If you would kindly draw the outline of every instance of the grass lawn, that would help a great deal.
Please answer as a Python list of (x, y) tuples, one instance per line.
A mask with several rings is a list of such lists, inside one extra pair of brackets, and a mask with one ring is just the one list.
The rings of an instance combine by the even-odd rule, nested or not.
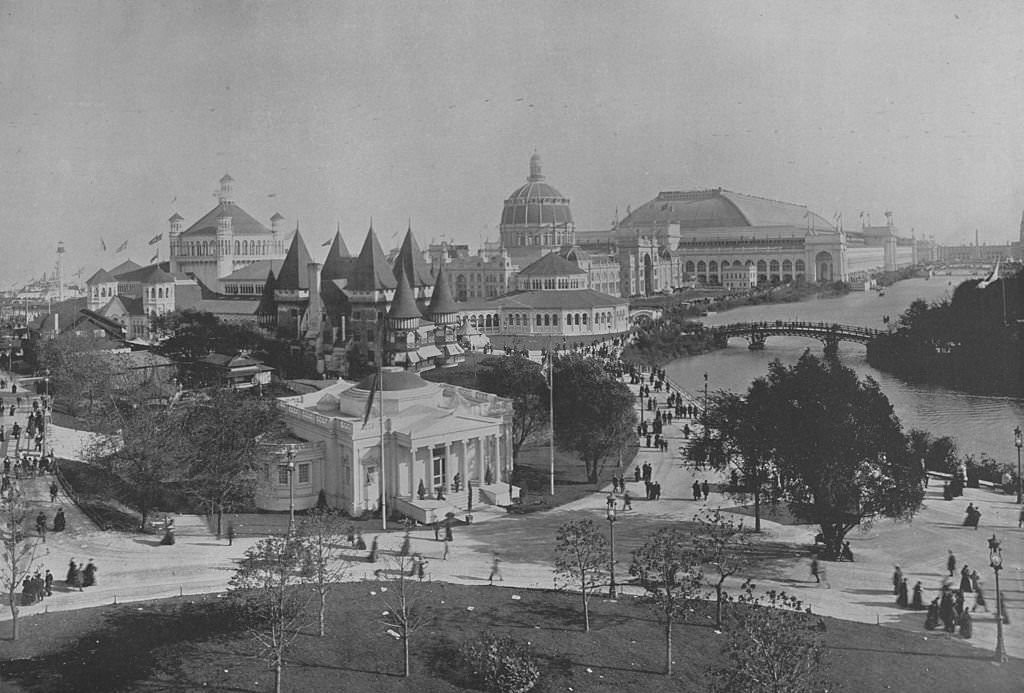
[(609, 460), (599, 475), (599, 483), (595, 485), (587, 480), (585, 466), (574, 454), (555, 449), (555, 496), (550, 496), (550, 456), (549, 445), (545, 442), (529, 442), (521, 448), (516, 464), (516, 478), (519, 485), (528, 489), (527, 504), (542, 500), (546, 506), (555, 507), (578, 499), (609, 483), (613, 475), (624, 475), (635, 456), (638, 448), (632, 446), (623, 454), (621, 472), (616, 459)]
[[(674, 632), (676, 673), (668, 680), (663, 674), (663, 628), (647, 607), (628, 597), (615, 603), (596, 598), (592, 603), (592, 633), (582, 633), (579, 596), (550, 592), (423, 582), (422, 601), (432, 620), (412, 638), (411, 678), (401, 677), (401, 646), (378, 620), (385, 608), (377, 583), (348, 583), (333, 589), (325, 639), (316, 636), (312, 609), (286, 660), (284, 690), (305, 691), (416, 692), (477, 690), (456, 665), (453, 655), (459, 644), (485, 633), (505, 634), (529, 644), (541, 662), (542, 676), (538, 691), (620, 692), (625, 691), (706, 691), (706, 670), (726, 663), (719, 651), (726, 637), (715, 632), (706, 614), (695, 612)], [(23, 620), (20, 641), (3, 643), (6, 661), (0, 663), (0, 687), (5, 691), (272, 691), (273, 676), (254, 655), (252, 640), (234, 624), (225, 600), (211, 595), (32, 616)], [(1019, 691), (1024, 672), (1024, 660), (1014, 659), (1001, 667), (991, 663), (987, 654), (936, 632), (925, 636), (896, 629), (826, 619), (828, 678), (850, 692), (898, 690), (904, 693), (983, 690), (987, 693)]]

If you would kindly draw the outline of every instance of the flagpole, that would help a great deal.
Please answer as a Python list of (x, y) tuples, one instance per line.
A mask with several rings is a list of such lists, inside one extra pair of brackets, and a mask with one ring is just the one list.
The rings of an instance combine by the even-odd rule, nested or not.
[(550, 441), (549, 450), (550, 482), (550, 495), (555, 496), (555, 471), (554, 448), (553, 397), (554, 373), (554, 362), (551, 341), (549, 337), (548, 348), (549, 402), (549, 419)]
[(380, 465), (381, 507), (382, 530), (387, 530), (386, 474), (385, 469), (384, 444), (384, 424), (383, 403), (382, 372), (384, 348), (383, 329), (382, 323), (378, 327), (378, 352), (377, 356), (378, 368), (378, 374), (377, 378), (378, 388), (379, 421)]

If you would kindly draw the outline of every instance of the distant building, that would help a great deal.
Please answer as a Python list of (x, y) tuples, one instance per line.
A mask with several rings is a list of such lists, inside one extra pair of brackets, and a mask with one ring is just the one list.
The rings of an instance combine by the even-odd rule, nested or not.
[(217, 205), (189, 227), (184, 228), (184, 219), (176, 212), (169, 220), (170, 272), (192, 276), (214, 291), (225, 292), (231, 287), (250, 283), (250, 278), (233, 277), (234, 273), (256, 262), (283, 261), (291, 236), (283, 230), (284, 217), (277, 213), (271, 217), (269, 229), (235, 203), (233, 191), (234, 180), (227, 173), (220, 181)]

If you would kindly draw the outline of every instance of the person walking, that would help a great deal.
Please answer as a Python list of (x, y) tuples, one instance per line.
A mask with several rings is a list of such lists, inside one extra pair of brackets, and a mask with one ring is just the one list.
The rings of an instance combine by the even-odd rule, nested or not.
[(94, 586), (96, 583), (95, 573), (98, 571), (92, 559), (91, 558), (82, 572), (82, 583), (83, 587)]
[(810, 568), (810, 575), (814, 578), (816, 583), (820, 583), (820, 568), (819, 563), (816, 557), (811, 559)]
[(50, 498), (50, 502), (53, 503), (55, 502), (59, 491), (59, 487), (55, 479), (51, 483), (49, 487)]
[(492, 562), (490, 574), (488, 580), (489, 584), (493, 585), (494, 578), (497, 577), (499, 581), (503, 582), (503, 577), (500, 568), (500, 560), (499, 555), (495, 554)]
[(229, 546), (233, 546), (233, 540), (235, 536), (235, 530), (233, 522), (229, 521), (227, 528), (226, 534)]
[(908, 578), (903, 577), (898, 587), (897, 606), (903, 608), (907, 608), (909, 604), (908, 591)]
[(900, 584), (903, 578), (902, 570), (899, 565), (894, 566), (894, 571), (892, 577), (893, 593), (894, 595), (898, 594)]
[(923, 602), (923, 589), (921, 581), (917, 581), (913, 589), (913, 595), (911, 604), (911, 608), (915, 610), (922, 610), (925, 608)]
[(707, 501), (709, 496), (709, 492), (710, 490), (708, 481), (705, 479), (701, 485), (701, 489), (703, 496), (704, 500)]
[(947, 568), (950, 577), (953, 577), (956, 569), (957, 562), (953, 552), (950, 548), (948, 551), (947, 564)]
[(628, 490), (625, 490), (623, 497), (623, 510), (632, 510), (631, 502), (631, 498)]
[(1022, 507), (1019, 514), (1018, 521), (1018, 528), (1024, 527), (1024, 506), (1022, 506)]
[(46, 515), (41, 510), (36, 518), (36, 528), (38, 534), (44, 543), (46, 543), (47, 521)]

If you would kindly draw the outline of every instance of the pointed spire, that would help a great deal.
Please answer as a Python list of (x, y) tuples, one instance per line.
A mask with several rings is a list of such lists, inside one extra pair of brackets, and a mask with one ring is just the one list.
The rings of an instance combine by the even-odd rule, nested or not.
[(415, 301), (414, 295), (409, 283), (406, 278), (404, 272), (399, 271), (397, 282), (397, 289), (390, 308), (387, 315), (389, 321), (405, 320), (410, 319), (420, 319), (422, 315)]
[(428, 318), (434, 322), (439, 322), (438, 318), (444, 315), (457, 313), (458, 309), (451, 294), (448, 284), (444, 276), (444, 268), (443, 264), (439, 268), (435, 281), (434, 289), (427, 312)]
[(371, 219), (371, 225), (359, 255), (352, 270), (348, 287), (353, 290), (366, 292), (396, 288), (398, 284), (394, 273), (389, 266), (383, 251), (373, 229)]
[(286, 290), (302, 290), (309, 289), (308, 282), (307, 267), (311, 260), (311, 256), (297, 227), (285, 258), (279, 271), (275, 288)]
[(340, 234), (340, 228), (331, 243), (330, 248), (324, 262), (321, 276), (325, 280), (345, 278), (347, 275), (353, 263), (353, 259)]
[(395, 261), (394, 270), (397, 277), (400, 266), (413, 288), (431, 286), (433, 281), (429, 268), (423, 257), (423, 253), (415, 239), (410, 226), (407, 232)]

